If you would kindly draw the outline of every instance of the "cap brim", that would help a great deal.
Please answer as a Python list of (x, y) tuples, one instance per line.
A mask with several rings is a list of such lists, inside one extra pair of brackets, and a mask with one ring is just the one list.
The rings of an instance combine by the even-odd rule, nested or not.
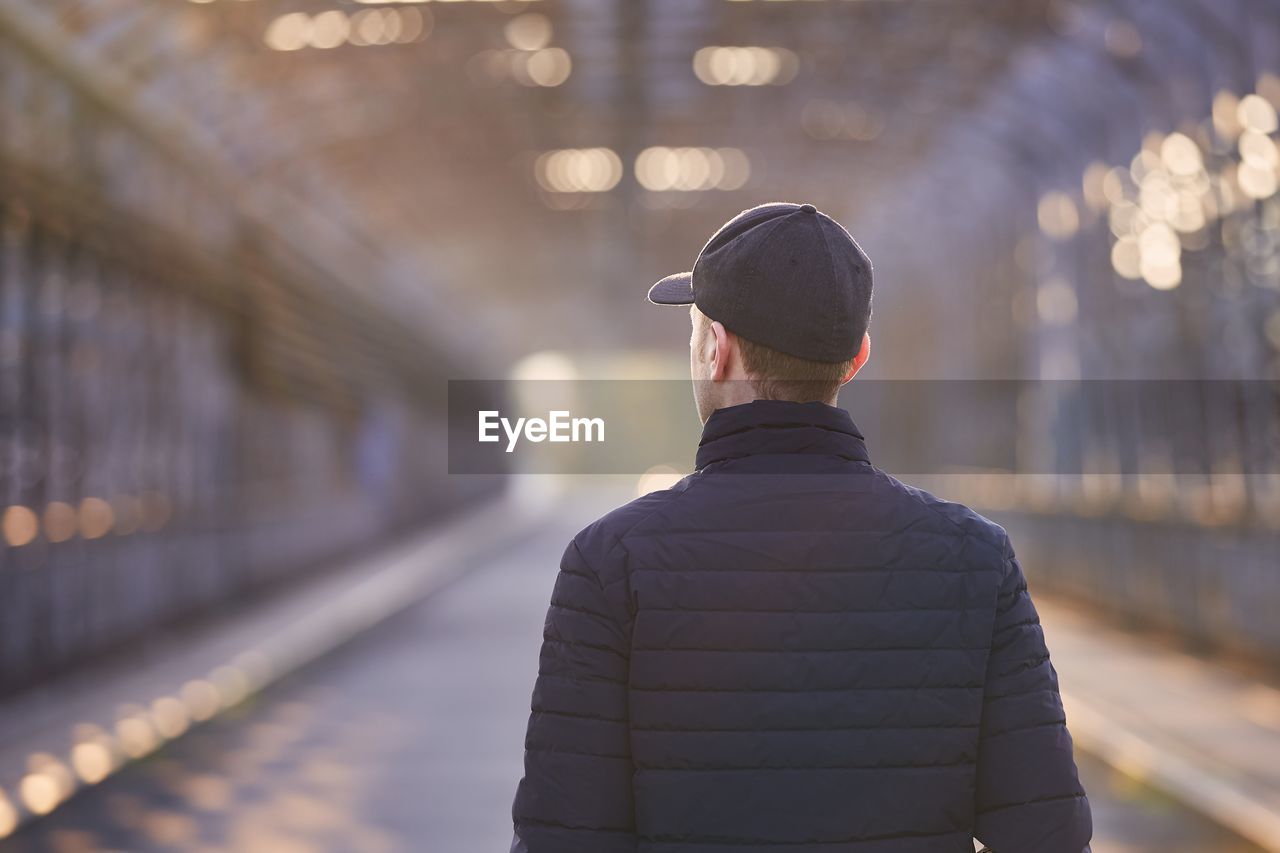
[(682, 272), (665, 277), (653, 285), (648, 292), (648, 299), (651, 303), (661, 305), (687, 305), (695, 303), (692, 285), (692, 272)]

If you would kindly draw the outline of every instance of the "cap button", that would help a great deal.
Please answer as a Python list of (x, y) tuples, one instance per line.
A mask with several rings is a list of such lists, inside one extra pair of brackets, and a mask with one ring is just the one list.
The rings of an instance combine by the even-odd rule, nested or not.
[(817, 212), (815, 206), (811, 204), (806, 203), (800, 205), (799, 210), (800, 212), (812, 214)]

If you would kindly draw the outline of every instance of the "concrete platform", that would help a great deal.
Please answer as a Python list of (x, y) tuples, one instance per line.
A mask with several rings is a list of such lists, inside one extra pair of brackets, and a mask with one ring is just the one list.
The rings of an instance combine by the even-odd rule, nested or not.
[(1137, 781), (1157, 787), (1268, 851), (1280, 851), (1280, 691), (1226, 666), (1192, 656), (1152, 637), (1137, 637), (1064, 602), (1045, 599), (1038, 603), (1054, 663), (1059, 673), (1068, 722), (1078, 747), (1091, 753)]

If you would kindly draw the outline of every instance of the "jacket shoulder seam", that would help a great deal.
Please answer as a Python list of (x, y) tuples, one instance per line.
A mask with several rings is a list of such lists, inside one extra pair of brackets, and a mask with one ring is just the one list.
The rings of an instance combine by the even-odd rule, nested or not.
[[(630, 533), (658, 512), (675, 504), (682, 500), (698, 485), (698, 481), (691, 479), (685, 489), (671, 500), (663, 501), (620, 531), (606, 530), (606, 535), (610, 541), (609, 547), (601, 556), (608, 557), (620, 548), (625, 552), (624, 540)], [(599, 569), (587, 557), (578, 542), (579, 535), (574, 536), (571, 543), (581, 559), (595, 577), (595, 581), (602, 589), (627, 577), (628, 573), (625, 569), (620, 576), (606, 582), (600, 575)]]
[[(904, 493), (922, 507), (954, 528), (962, 538), (978, 542), (993, 551), (1004, 563), (1009, 559), (1005, 553), (1004, 543), (1008, 540), (1007, 534), (1000, 538), (1004, 541), (997, 543), (976, 535), (970, 530), (947, 516), (938, 509), (930, 504), (913, 489), (905, 484), (899, 484), (904, 487), (896, 490)], [(888, 480), (888, 476), (878, 469), (874, 469), (878, 475)]]

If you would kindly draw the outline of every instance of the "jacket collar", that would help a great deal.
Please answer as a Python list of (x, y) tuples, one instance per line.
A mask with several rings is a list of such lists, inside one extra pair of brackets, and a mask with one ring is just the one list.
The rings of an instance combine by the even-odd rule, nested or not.
[(802, 403), (772, 400), (756, 400), (752, 402), (715, 410), (705, 424), (696, 457), (696, 468), (701, 469), (714, 462), (751, 455), (799, 453), (828, 455), (856, 461), (869, 462), (865, 441), (846, 410), (817, 402)]

